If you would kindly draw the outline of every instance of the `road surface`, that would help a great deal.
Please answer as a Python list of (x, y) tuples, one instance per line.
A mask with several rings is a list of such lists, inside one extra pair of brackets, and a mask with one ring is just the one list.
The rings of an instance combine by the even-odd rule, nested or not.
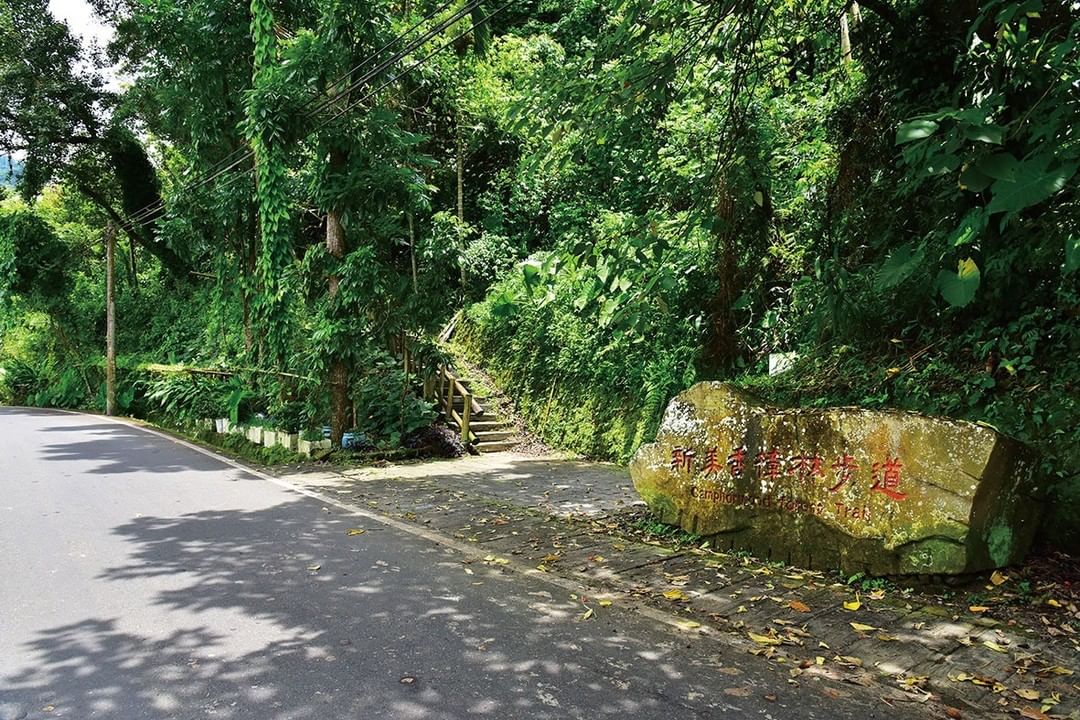
[(851, 691), (829, 698), (810, 683), (797, 687), (763, 660), (668, 627), (618, 603), (583, 621), (583, 607), (566, 587), (473, 558), (432, 539), (356, 515), (143, 429), (93, 416), (0, 407), (0, 720), (61, 717), (83, 719), (236, 718), (282, 719), (387, 718), (864, 718), (898, 714)]

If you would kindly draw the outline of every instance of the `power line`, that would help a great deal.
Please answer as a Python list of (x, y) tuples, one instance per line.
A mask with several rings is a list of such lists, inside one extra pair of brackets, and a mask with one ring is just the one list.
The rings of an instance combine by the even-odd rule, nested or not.
[[(397, 42), (411, 34), (418, 28), (449, 7), (455, 0), (446, 0), (442, 4), (407, 29), (393, 38), (376, 51), (366, 57), (358, 64), (334, 80), (333, 85), (351, 75), (371, 62)], [(181, 189), (181, 192), (189, 192), (208, 183), (242, 163), (252, 155), (251, 150), (244, 148), (238, 148), (213, 165), (208, 176)], [(164, 201), (159, 199), (135, 211), (128, 219), (142, 224), (164, 207)], [(304, 116), (308, 117), (318, 110), (314, 109)]]
[[(467, 4), (409, 43), (403, 48), (339, 92), (339, 96), (347, 94), (369, 82), (423, 44), (461, 19), (479, 6), (483, 0), (471, 0)], [(396, 42), (403, 38), (454, 1), (449, 0), (412, 27), (392, 40), (341, 77), (349, 76)], [(202, 180), (181, 189), (181, 192), (190, 192), (214, 180), (218, 177), (253, 157), (254, 153), (248, 150), (237, 159)], [(158, 200), (134, 212), (128, 219), (133, 222), (142, 225), (164, 207), (164, 200)], [(332, 97), (323, 100), (307, 112), (304, 117), (309, 118), (338, 101), (338, 97)], [(505, 5), (484, 19), (473, 24), (470, 28), (455, 36), (455, 40), (459, 38), (504, 9)], [(439, 50), (445, 49), (446, 43)]]
[[(407, 74), (450, 46), (459, 39), (503, 11), (515, 1), (509, 0), (498, 8), (483, 18), (475, 22), (468, 28), (444, 43), (420, 59), (416, 61), (402, 72), (401, 76)], [(365, 101), (399, 79), (400, 75), (391, 78), (358, 100), (348, 104), (335, 115), (331, 116), (316, 126), (315, 130), (320, 129), (348, 112), (353, 108)]]

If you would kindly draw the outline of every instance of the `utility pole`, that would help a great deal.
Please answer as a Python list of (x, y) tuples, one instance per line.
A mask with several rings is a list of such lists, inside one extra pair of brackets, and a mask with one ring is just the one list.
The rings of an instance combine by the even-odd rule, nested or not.
[(106, 288), (106, 318), (107, 322), (106, 349), (106, 415), (111, 416), (116, 415), (116, 335), (115, 312), (115, 228), (110, 222), (105, 229), (107, 269)]

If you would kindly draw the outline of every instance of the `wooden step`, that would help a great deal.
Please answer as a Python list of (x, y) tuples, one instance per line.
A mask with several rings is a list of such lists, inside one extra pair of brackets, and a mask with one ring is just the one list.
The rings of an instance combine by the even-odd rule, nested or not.
[(514, 426), (507, 421), (495, 418), (490, 418), (486, 417), (478, 420), (470, 420), (470, 430), (477, 433), (481, 432), (513, 430)]
[(475, 442), (479, 444), (484, 442), (484, 444), (507, 440), (511, 438), (516, 434), (514, 430), (510, 429), (498, 431), (484, 431), (474, 428), (470, 424), (470, 430), (475, 434)]
[(476, 449), (482, 453), (488, 453), (504, 451), (512, 449), (518, 443), (514, 441), (504, 440), (502, 441), (498, 441), (479, 443), (476, 445)]

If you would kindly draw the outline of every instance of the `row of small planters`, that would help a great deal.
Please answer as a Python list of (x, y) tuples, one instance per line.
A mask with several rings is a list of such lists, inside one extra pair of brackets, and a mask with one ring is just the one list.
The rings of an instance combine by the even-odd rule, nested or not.
[[(256, 426), (233, 425), (229, 419), (220, 418), (213, 421), (214, 431), (220, 434), (241, 434), (250, 442), (268, 447), (280, 446), (297, 453), (310, 457), (316, 453), (331, 449), (330, 430), (328, 426), (322, 428), (322, 438), (317, 440), (306, 440), (298, 433), (293, 433)], [(342, 439), (342, 447), (347, 449), (359, 445), (363, 438), (355, 433), (345, 433)]]

